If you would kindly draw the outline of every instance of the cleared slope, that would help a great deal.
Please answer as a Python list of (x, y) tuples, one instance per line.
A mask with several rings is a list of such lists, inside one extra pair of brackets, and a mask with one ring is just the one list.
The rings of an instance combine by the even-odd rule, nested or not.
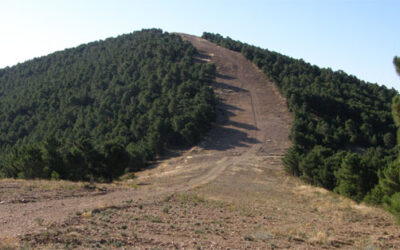
[[(384, 185), (388, 177), (389, 163), (393, 162), (397, 156), (396, 141), (396, 126), (393, 120), (391, 104), (394, 96), (399, 95), (396, 90), (363, 81), (342, 71), (334, 71), (326, 69), (274, 52), (227, 38), (220, 35), (205, 32), (202, 37), (229, 49), (240, 52), (248, 59), (257, 65), (269, 79), (273, 79), (283, 96), (287, 98), (288, 107), (293, 113), (293, 120), (290, 137), (293, 144), (283, 159), (284, 166), (287, 171), (311, 184), (329, 189), (358, 201), (365, 200), (374, 204), (383, 203), (397, 203), (388, 201), (384, 196), (391, 197), (395, 200), (394, 192), (398, 190)], [(384, 170), (383, 175), (377, 173)]]
[[(123, 245), (142, 248), (156, 246), (168, 248), (181, 247), (194, 248), (199, 246), (209, 248), (256, 248), (289, 247), (314, 249), (337, 247), (353, 249), (359, 247), (373, 246), (387, 248), (398, 248), (400, 232), (392, 217), (381, 210), (357, 205), (353, 202), (322, 189), (311, 187), (284, 173), (281, 161), (282, 155), (290, 145), (288, 136), (291, 119), (285, 103), (274, 87), (256, 67), (239, 54), (217, 46), (195, 36), (181, 35), (196, 47), (202, 55), (199, 60), (216, 62), (218, 75), (213, 87), (220, 97), (217, 122), (204, 141), (182, 155), (161, 161), (152, 168), (139, 173), (133, 183), (139, 184), (137, 189), (111, 192), (98, 197), (69, 198), (51, 201), (41, 200), (35, 203), (19, 204), (0, 204), (0, 233), (10, 237), (42, 229), (34, 220), (39, 217), (44, 219), (43, 225), (48, 225), (53, 221), (59, 222), (40, 234), (29, 235), (23, 239), (36, 246), (64, 244), (71, 237), (81, 244), (81, 248), (92, 247), (90, 240), (104, 239), (103, 244), (111, 244), (117, 240)], [(86, 209), (92, 210), (112, 205), (117, 207), (87, 217), (67, 214)], [(133, 234), (120, 233), (123, 223)], [(110, 217), (108, 223), (103, 223), (104, 216)], [(217, 233), (214, 225), (220, 226)], [(57, 229), (60, 233), (56, 236)]]

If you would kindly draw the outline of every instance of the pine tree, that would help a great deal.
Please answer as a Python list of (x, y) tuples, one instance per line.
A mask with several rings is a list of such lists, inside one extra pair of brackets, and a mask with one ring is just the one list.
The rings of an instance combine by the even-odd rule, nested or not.
[(393, 60), (393, 62), (395, 66), (397, 72), (400, 76), (400, 57), (395, 56)]
[(349, 154), (344, 158), (340, 167), (335, 173), (338, 182), (338, 186), (333, 190), (340, 194), (353, 199), (357, 201), (360, 201), (363, 195), (361, 173), (363, 168), (361, 158), (357, 154), (353, 153)]

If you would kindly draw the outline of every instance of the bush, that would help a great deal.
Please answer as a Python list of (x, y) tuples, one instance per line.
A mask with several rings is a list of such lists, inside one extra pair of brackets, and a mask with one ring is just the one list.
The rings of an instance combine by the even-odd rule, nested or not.
[(397, 219), (400, 224), (400, 192), (396, 192), (398, 193), (393, 194), (387, 202), (388, 208), (388, 209)]

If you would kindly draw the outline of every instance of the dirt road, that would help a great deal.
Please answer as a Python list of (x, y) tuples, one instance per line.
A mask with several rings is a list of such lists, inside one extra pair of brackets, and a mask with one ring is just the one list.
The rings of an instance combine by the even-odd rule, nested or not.
[(63, 222), (69, 214), (79, 210), (110, 205), (132, 198), (144, 198), (160, 194), (186, 190), (208, 183), (216, 178), (230, 166), (247, 161), (246, 157), (251, 157), (257, 154), (268, 154), (279, 158), (290, 144), (287, 138), (289, 127), (290, 117), (283, 100), (277, 94), (272, 84), (268, 83), (262, 73), (258, 69), (239, 54), (216, 46), (199, 38), (185, 35), (183, 37), (191, 41), (199, 50), (202, 55), (202, 59), (211, 60), (216, 63), (219, 74), (213, 86), (221, 99), (221, 103), (218, 107), (218, 120), (215, 127), (201, 144), (182, 156), (165, 161), (155, 168), (139, 173), (137, 182), (146, 184), (135, 190), (126, 190), (113, 192), (98, 196), (69, 197), (64, 199), (50, 200), (40, 200), (36, 202), (0, 204), (0, 231), (2, 236), (14, 236), (34, 231), (38, 227), (35, 218), (41, 218), (47, 221)]
[[(79, 211), (110, 207), (128, 203), (133, 205), (109, 213), (115, 213), (113, 234), (120, 229), (120, 218), (136, 218), (123, 227), (136, 227), (134, 236), (118, 235), (122, 245), (140, 247), (163, 246), (167, 248), (183, 247), (190, 248), (201, 247), (212, 248), (273, 248), (277, 247), (320, 248), (340, 247), (344, 248), (367, 247), (400, 247), (400, 230), (390, 215), (379, 209), (362, 206), (322, 189), (311, 187), (284, 173), (281, 161), (282, 156), (290, 144), (288, 137), (291, 119), (284, 100), (273, 84), (266, 79), (262, 72), (240, 54), (215, 45), (198, 37), (182, 34), (183, 39), (190, 41), (200, 52), (199, 60), (215, 62), (219, 76), (212, 85), (220, 100), (217, 111), (218, 116), (213, 128), (199, 145), (181, 155), (161, 161), (150, 168), (137, 174), (138, 178), (132, 182), (138, 188), (113, 191), (100, 195), (85, 195), (81, 197), (60, 197), (56, 199), (38, 199), (34, 202), (20, 203), (0, 203), (0, 236), (10, 238), (18, 236), (37, 246), (65, 243), (61, 228), (79, 227), (80, 234), (88, 238), (104, 240), (105, 225), (100, 223), (92, 232), (89, 226), (97, 223), (95, 214), (90, 220), (74, 214)], [(47, 226), (58, 232), (51, 241), (47, 235), (44, 241), (40, 234)], [(76, 236), (84, 247), (92, 247), (93, 241), (89, 242)], [(216, 223), (221, 226), (218, 232), (210, 230)], [(181, 193), (203, 198), (189, 199)], [(169, 221), (167, 229), (162, 221)], [(211, 201), (205, 204), (196, 200)], [(163, 200), (171, 195), (176, 198)], [(108, 242), (116, 243), (115, 237)], [(86, 225), (87, 232), (80, 229)], [(108, 227), (113, 223), (112, 215)], [(193, 227), (205, 225), (202, 229)], [(64, 233), (69, 235), (72, 229)], [(169, 210), (174, 210), (173, 216)], [(197, 214), (188, 216), (192, 212)]]

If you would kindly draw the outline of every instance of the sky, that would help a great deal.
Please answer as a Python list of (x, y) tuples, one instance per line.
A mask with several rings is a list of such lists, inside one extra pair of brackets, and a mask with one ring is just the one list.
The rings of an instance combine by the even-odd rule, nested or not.
[(400, 90), (400, 78), (395, 72), (392, 62), (394, 55), (400, 56), (400, 0), (224, 0), (111, 0), (107, 1), (103, 0), (0, 0), (0, 69), (37, 57), (92, 41), (99, 40), (147, 28), (160, 28), (168, 32), (181, 32), (200, 36), (204, 31), (216, 33), (296, 58), (301, 58), (309, 63), (338, 70), (342, 70), (363, 80)]

